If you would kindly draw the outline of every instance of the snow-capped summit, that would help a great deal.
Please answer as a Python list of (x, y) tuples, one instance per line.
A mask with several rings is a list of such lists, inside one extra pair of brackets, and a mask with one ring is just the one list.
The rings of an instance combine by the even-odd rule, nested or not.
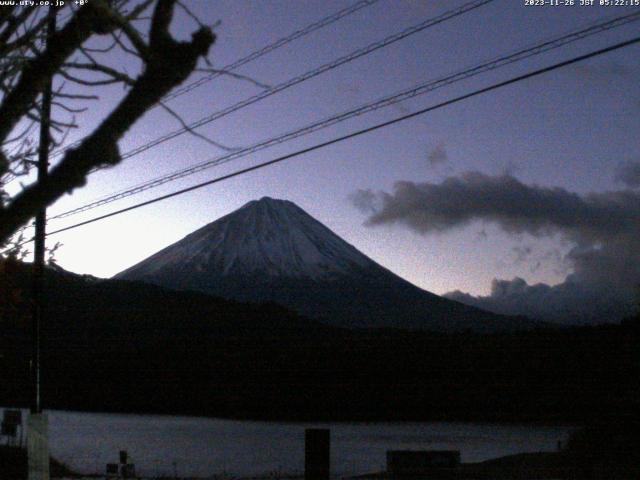
[(115, 278), (144, 281), (179, 290), (195, 290), (241, 301), (275, 301), (310, 317), (341, 326), (360, 327), (424, 328), (449, 331), (462, 329), (489, 330), (512, 328), (514, 320), (498, 316), (442, 298), (418, 288), (379, 265), (339, 237), (292, 202), (266, 197), (250, 202), (233, 212), (199, 229), (141, 262), (118, 274)]
[(118, 275), (122, 278), (141, 277), (155, 274), (169, 268), (191, 269), (198, 272), (207, 271), (222, 276), (259, 274), (274, 277), (319, 279), (365, 267), (374, 262), (336, 235), (292, 202), (264, 197), (259, 200), (249, 202), (234, 212), (192, 233), (186, 237)]

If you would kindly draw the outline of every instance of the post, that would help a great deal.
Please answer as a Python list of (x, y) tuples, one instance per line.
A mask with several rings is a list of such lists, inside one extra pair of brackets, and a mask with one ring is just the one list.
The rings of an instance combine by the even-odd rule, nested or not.
[(330, 475), (330, 429), (305, 429), (305, 480), (328, 480)]
[(48, 428), (48, 419), (46, 415), (41, 413), (36, 414), (32, 413), (28, 418), (27, 446), (28, 466), (28, 480), (49, 480), (50, 476), (49, 467)]
[[(41, 386), (40, 355), (41, 327), (44, 298), (44, 274), (45, 252), (46, 218), (46, 208), (44, 207), (37, 212), (35, 219), (35, 227), (33, 273), (33, 303), (34, 307), (33, 316), (32, 361), (32, 377), (33, 393), (31, 413), (39, 414), (42, 410), (41, 401)], [(50, 142), (50, 118), (52, 94), (52, 80), (49, 79), (43, 90), (42, 96), (41, 119), (38, 162), (37, 167), (37, 182), (45, 185), (48, 175), (48, 154)], [(50, 6), (48, 14), (47, 43), (55, 31), (56, 19), (55, 7)]]
[[(42, 412), (41, 385), (41, 328), (44, 298), (44, 268), (45, 248), (46, 208), (42, 207), (35, 216), (34, 258), (33, 265), (33, 305), (31, 374), (32, 380), (32, 396), (31, 413), (28, 420), (27, 444), (28, 464), (28, 480), (49, 480), (48, 419)], [(37, 181), (45, 184), (48, 174), (48, 156), (50, 141), (50, 120), (52, 93), (52, 79), (50, 78), (43, 89), (42, 98), (39, 152), (37, 170)], [(56, 24), (56, 12), (55, 7), (51, 5), (48, 12), (47, 35), (47, 48), (50, 44), (50, 40), (55, 32)]]

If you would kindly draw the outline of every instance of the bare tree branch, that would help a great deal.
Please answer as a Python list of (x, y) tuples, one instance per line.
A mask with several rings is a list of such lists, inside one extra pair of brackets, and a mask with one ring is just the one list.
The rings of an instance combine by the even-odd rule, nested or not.
[[(9, 40), (18, 30), (35, 10), (36, 9), (23, 9), (21, 12), (14, 16), (9, 17), (7, 22), (7, 26), (0, 35), (0, 45), (4, 46)], [(0, 48), (0, 52), (4, 53), (3, 48)]]
[(52, 101), (52, 105), (53, 105), (60, 108), (69, 113), (77, 114), (86, 112), (88, 109), (88, 107), (76, 108), (69, 107), (69, 106), (63, 103), (56, 101)]
[(27, 29), (27, 30), (23, 35), (19, 37), (14, 41), (10, 43), (2, 42), (0, 39), (0, 55), (5, 55), (9, 52), (16, 50), (29, 44), (33, 41), (38, 34), (41, 34), (46, 24), (47, 20), (46, 15), (35, 25)]
[(60, 70), (58, 73), (64, 78), (70, 81), (70, 82), (85, 86), (101, 86), (113, 84), (122, 82), (122, 80), (114, 78), (107, 79), (101, 80), (94, 80), (84, 79), (70, 73), (65, 70)]
[[(121, 161), (117, 142), (136, 121), (174, 87), (184, 81), (196, 67), (199, 58), (206, 56), (216, 37), (209, 28), (201, 28), (195, 32), (190, 42), (178, 42), (170, 36), (169, 28), (175, 0), (158, 0), (152, 16), (149, 48), (143, 71), (114, 111), (76, 148), (68, 150), (61, 160), (51, 171), (47, 183), (36, 183), (24, 188), (5, 208), (0, 208), (0, 243), (6, 241), (12, 233), (34, 216), (38, 209), (51, 203), (64, 194), (84, 185), (90, 172), (96, 167), (116, 164)], [(59, 44), (70, 43), (63, 48), (59, 45), (55, 52), (50, 48), (31, 64), (23, 74), (36, 82), (45, 82), (46, 76), (35, 72), (33, 65), (38, 64), (50, 75), (59, 71), (66, 59), (81, 43), (75, 38), (70, 41), (68, 27), (71, 23), (77, 34), (85, 40), (92, 32), (107, 33), (119, 23), (112, 10), (100, 11), (100, 20), (96, 19), (96, 11), (82, 7), (64, 28), (55, 35)], [(2, 112), (22, 116), (25, 108), (30, 108), (39, 90), (24, 84), (22, 77), (16, 89), (20, 89), (20, 94), (9, 93), (0, 107), (0, 138), (6, 138), (5, 131), (10, 131), (15, 124), (12, 120), (5, 120)], [(92, 0), (91, 5), (106, 5), (100, 0)], [(61, 55), (58, 49), (65, 50)], [(87, 27), (86, 22), (94, 24)]]
[(117, 82), (121, 82), (130, 85), (134, 85), (135, 80), (123, 73), (108, 66), (96, 63), (64, 62), (64, 68), (69, 68), (99, 72), (109, 76)]
[(142, 55), (138, 52), (129, 48), (121, 39), (121, 35), (112, 33), (112, 39), (113, 37), (115, 43), (125, 52), (142, 60), (145, 60)]
[(46, 81), (58, 71), (65, 60), (85, 41), (95, 32), (101, 33), (116, 27), (106, 19), (105, 20), (103, 10), (108, 9), (103, 0), (94, 0), (78, 10), (77, 14), (59, 31), (52, 35), (51, 45), (39, 56), (27, 63), (16, 86), (4, 97), (0, 109), (0, 142), (5, 138), (21, 118), (24, 112), (28, 110), (44, 87)]
[(95, 95), (76, 94), (72, 94), (63, 92), (57, 92), (59, 93), (54, 93), (54, 97), (65, 98), (65, 99), (76, 100), (99, 100), (99, 96)]
[[(140, 34), (132, 25), (129, 18), (124, 18), (116, 12), (111, 12), (113, 22), (115, 22), (129, 40), (138, 53), (134, 52), (127, 48), (125, 51), (129, 53), (135, 54), (148, 61), (149, 47)], [(124, 47), (119, 37), (113, 37), (119, 43), (121, 47)]]
[(261, 82), (251, 77), (231, 71), (212, 68), (197, 68), (196, 71), (200, 72), (211, 73), (229, 76), (235, 79), (249, 82), (261, 88), (268, 90), (272, 88), (272, 86)]
[(176, 119), (178, 120), (182, 127), (192, 135), (203, 140), (211, 145), (229, 152), (234, 151), (240, 149), (236, 147), (229, 147), (215, 141), (196, 131), (188, 125), (180, 115), (161, 101), (159, 105)]

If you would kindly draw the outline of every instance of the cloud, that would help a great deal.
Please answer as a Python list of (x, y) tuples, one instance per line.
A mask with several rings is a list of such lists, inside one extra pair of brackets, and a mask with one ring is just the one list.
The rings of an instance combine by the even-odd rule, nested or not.
[(378, 207), (377, 202), (377, 198), (376, 194), (372, 191), (368, 189), (358, 189), (354, 194), (349, 195), (349, 199), (352, 204), (357, 208), (364, 213), (369, 214), (374, 214)]
[[(574, 246), (564, 259), (573, 270), (560, 285), (552, 286), (544, 284), (529, 285), (521, 277), (510, 280), (494, 280), (490, 296), (476, 297), (457, 291), (445, 295), (450, 298), (500, 313), (519, 314), (556, 321), (604, 321), (617, 320), (631, 312), (640, 287), (640, 238), (640, 193), (628, 190), (579, 195), (562, 188), (553, 188), (524, 184), (511, 175), (490, 176), (479, 172), (468, 172), (456, 177), (450, 177), (439, 183), (396, 182), (393, 193), (362, 191), (353, 195), (367, 214), (366, 224), (370, 226), (390, 224), (403, 226), (423, 235), (454, 230), (478, 221), (495, 224), (509, 234), (518, 235), (524, 233), (539, 237), (558, 235)], [(529, 252), (523, 249), (521, 258), (525, 260)]]
[(431, 166), (435, 166), (439, 164), (444, 163), (448, 160), (448, 155), (443, 143), (439, 143), (437, 146), (430, 151), (427, 158)]
[(635, 189), (640, 187), (640, 161), (628, 161), (620, 164), (616, 170), (614, 178), (616, 182), (624, 184), (627, 187)]
[(366, 196), (360, 191), (353, 196), (360, 204), (374, 211), (366, 221), (370, 225), (396, 223), (403, 224), (422, 234), (465, 226), (475, 220), (483, 220), (496, 223), (509, 233), (528, 233), (538, 237), (558, 232), (587, 239), (597, 239), (614, 235), (632, 233), (639, 225), (640, 195), (627, 191), (596, 193), (583, 197), (561, 188), (551, 188), (525, 185), (510, 175), (490, 176), (477, 172), (468, 172), (456, 177), (448, 177), (441, 184), (405, 182), (396, 182), (393, 195), (382, 191), (374, 195), (368, 190)]
[(529, 260), (533, 252), (533, 247), (529, 245), (522, 246), (516, 246), (512, 248), (513, 252), (516, 254), (515, 263), (518, 264), (524, 263)]
[[(536, 318), (554, 319), (567, 302), (567, 292), (561, 292), (561, 289), (544, 284), (529, 285), (524, 279), (517, 277), (512, 280), (503, 280), (493, 279), (491, 287), (491, 293), (487, 296), (474, 296), (458, 290), (445, 294), (447, 298), (487, 310), (512, 315), (534, 312)], [(575, 310), (572, 310), (571, 314), (575, 314)]]

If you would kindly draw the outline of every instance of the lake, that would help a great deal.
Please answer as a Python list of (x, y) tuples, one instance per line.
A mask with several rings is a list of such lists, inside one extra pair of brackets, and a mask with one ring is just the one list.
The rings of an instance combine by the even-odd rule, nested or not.
[(180, 476), (209, 476), (225, 473), (235, 476), (302, 472), (304, 464), (304, 430), (308, 427), (330, 428), (331, 432), (331, 456), (332, 472), (339, 475), (360, 474), (384, 469), (387, 449), (460, 449), (463, 462), (474, 462), (509, 454), (531, 451), (554, 451), (559, 440), (565, 442), (572, 427), (508, 425), (480, 423), (422, 422), (394, 423), (299, 423), (240, 421), (211, 418), (145, 415), (106, 414), (48, 411), (50, 428), (50, 449), (52, 455), (82, 473), (104, 473), (106, 463), (118, 463), (118, 450), (127, 450), (140, 476), (174, 475), (174, 467)]

